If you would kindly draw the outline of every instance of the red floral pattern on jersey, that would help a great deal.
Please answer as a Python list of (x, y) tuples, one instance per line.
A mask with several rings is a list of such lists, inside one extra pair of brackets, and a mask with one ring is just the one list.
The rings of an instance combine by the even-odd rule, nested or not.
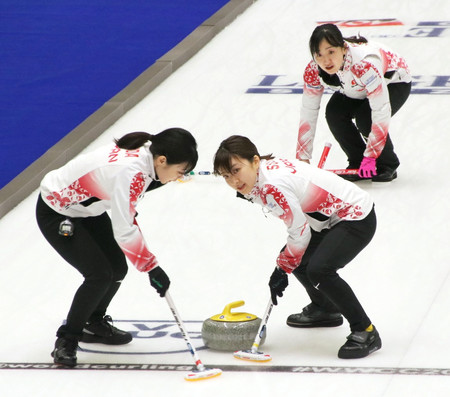
[(353, 61), (353, 57), (350, 50), (347, 50), (345, 55), (344, 58), (344, 63), (342, 69), (342, 71), (338, 71), (337, 73), (341, 79), (342, 73), (343, 72), (349, 72), (351, 68)]
[[(121, 248), (127, 257), (140, 272), (147, 272), (154, 268), (158, 263), (154, 254), (149, 251), (143, 238), (138, 224), (134, 218), (133, 224), (139, 229), (139, 234), (136, 239), (121, 244)], [(146, 177), (144, 173), (140, 172), (134, 176), (130, 184), (129, 196), (130, 212), (133, 216), (136, 212), (136, 204), (143, 195), (146, 182)]]
[(303, 79), (305, 84), (306, 84), (313, 87), (321, 86), (321, 83), (319, 77), (319, 73), (317, 64), (313, 61), (311, 61), (307, 66), (304, 72)]
[(268, 184), (263, 186), (260, 192), (260, 197), (264, 205), (270, 209), (273, 204), (268, 202), (268, 196), (272, 196), (275, 202), (283, 212), (283, 214), (279, 215), (279, 218), (283, 220), (285, 224), (289, 227), (292, 225), (293, 218), (293, 214), (291, 209), (283, 193), (278, 190), (275, 186)]
[(363, 75), (371, 69), (375, 69), (372, 64), (364, 60), (362, 60), (362, 61), (356, 64), (355, 64), (351, 67), (351, 71), (357, 78), (361, 78)]
[(246, 198), (251, 200), (255, 198), (260, 196), (260, 190), (258, 182), (259, 182), (259, 170), (258, 168), (256, 180), (255, 184), (249, 194), (245, 195)]
[(130, 200), (132, 203), (136, 203), (141, 196), (142, 195), (145, 184), (145, 177), (143, 173), (139, 173), (134, 176), (134, 177), (130, 185)]
[(329, 217), (335, 213), (340, 219), (359, 219), (364, 213), (359, 205), (352, 205), (343, 201), (329, 192), (316, 185), (310, 183), (301, 202), (301, 207), (305, 213), (310, 213), (319, 212)]
[(360, 79), (363, 85), (369, 99), (379, 95), (382, 93), (383, 87), (382, 82), (383, 80), (381, 75), (377, 68), (372, 64), (365, 61), (361, 61), (357, 66), (356, 64), (352, 70), (356, 77)]
[(360, 206), (353, 206), (345, 203), (340, 199), (336, 197), (332, 194), (328, 192), (327, 200), (319, 205), (318, 210), (326, 215), (330, 215), (334, 213), (339, 217), (343, 219), (345, 218), (349, 219), (357, 219), (363, 215), (362, 210)]
[[(270, 210), (274, 210), (274, 213), (278, 215), (279, 219), (283, 220), (285, 224), (289, 229), (292, 225), (294, 220), (294, 214), (287, 200), (284, 195), (276, 186), (269, 184), (265, 184), (260, 191), (260, 197), (264, 206)], [(307, 247), (295, 247), (297, 246), (287, 244), (283, 252), (279, 254), (276, 264), (289, 274), (298, 266)], [(309, 225), (305, 222), (300, 229), (299, 237), (303, 235), (308, 226)], [(283, 211), (280, 215), (275, 206), (276, 206)]]
[(81, 202), (92, 196), (88, 190), (84, 188), (82, 184), (83, 178), (80, 178), (67, 187), (63, 189), (59, 192), (53, 192), (49, 195), (46, 196), (46, 198), (52, 206), (60, 209), (64, 208), (68, 208), (72, 204)]
[(385, 68), (384, 72), (388, 71), (389, 70), (396, 70), (400, 68), (403, 69), (409, 74), (409, 69), (407, 64), (404, 58), (390, 51), (382, 49), (380, 49), (380, 53), (383, 61), (383, 64)]
[(135, 207), (138, 201), (142, 196), (143, 190), (144, 192), (145, 182), (145, 177), (143, 173), (139, 173), (137, 174), (136, 174), (131, 182), (130, 187), (130, 210), (134, 215), (135, 211)]

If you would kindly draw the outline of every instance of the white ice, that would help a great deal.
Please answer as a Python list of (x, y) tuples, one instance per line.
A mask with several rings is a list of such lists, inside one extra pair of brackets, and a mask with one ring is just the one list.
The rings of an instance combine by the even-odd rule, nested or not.
[[(64, 397), (141, 395), (150, 396), (278, 396), (282, 395), (350, 397), (450, 396), (450, 263), (447, 219), (450, 193), (448, 144), (450, 97), (446, 95), (412, 95), (392, 121), (391, 135), (401, 162), (398, 180), (385, 184), (360, 183), (375, 199), (379, 226), (373, 242), (340, 274), (349, 282), (381, 334), (384, 348), (365, 359), (348, 361), (337, 359), (337, 351), (350, 331), (347, 324), (337, 328), (310, 330), (292, 329), (285, 325), (286, 317), (309, 303), (305, 291), (293, 276), (290, 285), (269, 319), (267, 340), (262, 349), (273, 356), (273, 361), (262, 366), (298, 366), (302, 368), (330, 368), (320, 373), (254, 372), (225, 371), (220, 377), (200, 382), (186, 383), (183, 371), (125, 371), (0, 369), (0, 396)], [(405, 26), (344, 28), (344, 35), (358, 33), (385, 43), (405, 55), (414, 76), (450, 75), (449, 33), (433, 38), (404, 37), (407, 31), (421, 21), (450, 21), (450, 2), (446, 0), (353, 1), (258, 0), (196, 55), (86, 149), (90, 150), (127, 132), (139, 130), (154, 132), (177, 125), (192, 131), (199, 142), (200, 160), (196, 170), (211, 170), (212, 156), (223, 138), (237, 133), (249, 136), (263, 153), (294, 157), (301, 94), (246, 94), (247, 89), (259, 83), (262, 75), (285, 75), (284, 83), (298, 82), (309, 57), (307, 41), (317, 21), (398, 18)], [(197, 176), (188, 183), (174, 183), (148, 194), (139, 206), (139, 221), (149, 245), (172, 280), (171, 294), (198, 347), (203, 346), (198, 336), (202, 321), (220, 312), (228, 302), (245, 300), (244, 310), (262, 316), (270, 293), (267, 284), (277, 253), (284, 243), (285, 230), (281, 221), (263, 214), (260, 207), (235, 198), (234, 192), (219, 177)], [(0, 343), (0, 363), (50, 363), (55, 331), (65, 317), (74, 292), (82, 278), (57, 255), (40, 234), (33, 217), (37, 191), (0, 220), (1, 253), (0, 308), (3, 322)], [(137, 339), (127, 346), (110, 348), (110, 354), (80, 351), (78, 363), (177, 364), (192, 365), (192, 359), (182, 339), (168, 336), (160, 339)], [(174, 321), (166, 304), (148, 284), (147, 277), (131, 268), (108, 312), (125, 328), (129, 320)], [(322, 109), (319, 121), (313, 161), (317, 162), (324, 141), (334, 143), (325, 168), (344, 168), (346, 159), (326, 126)], [(249, 364), (234, 359), (230, 353), (199, 349), (200, 359), (209, 367)], [(374, 374), (371, 368), (400, 369), (438, 369), (440, 374)], [(336, 367), (369, 368), (368, 374), (331, 373)], [(165, 350), (180, 350), (180, 353), (154, 354)]]

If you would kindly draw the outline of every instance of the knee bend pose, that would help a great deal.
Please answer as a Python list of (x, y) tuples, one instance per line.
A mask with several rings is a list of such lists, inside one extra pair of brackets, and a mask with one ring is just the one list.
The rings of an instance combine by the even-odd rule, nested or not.
[(304, 87), (296, 152), (296, 158), (308, 162), (311, 156), (321, 98), (326, 86), (334, 92), (327, 105), (325, 113), (327, 123), (333, 135), (348, 158), (348, 168), (359, 170), (357, 175), (347, 175), (342, 177), (354, 181), (370, 177), (375, 182), (389, 182), (397, 177), (397, 169), (400, 163), (393, 146), (389, 131), (391, 117), (399, 110), (408, 98), (411, 88), (411, 76), (404, 58), (384, 45), (368, 41), (363, 37), (354, 37), (344, 38), (338, 28), (332, 24), (325, 24), (317, 27), (312, 34), (309, 43), (310, 51), (313, 59), (307, 66), (304, 73)]
[(169, 277), (158, 264), (156, 257), (148, 248), (136, 219), (136, 206), (146, 192), (175, 180), (194, 168), (198, 158), (196, 141), (189, 132), (180, 128), (171, 128), (154, 135), (143, 132), (130, 133), (110, 144), (84, 155), (80, 155), (62, 167), (48, 173), (42, 180), (36, 210), (37, 223), (43, 235), (58, 253), (83, 276), (84, 280), (75, 294), (65, 322), (57, 331), (57, 337), (52, 355), (55, 363), (68, 366), (75, 366), (77, 362), (76, 352), (79, 340), (87, 343), (124, 344), (132, 340), (131, 334), (118, 329), (111, 324), (111, 317), (105, 313), (127, 272), (127, 258), (139, 271), (148, 273), (151, 284), (162, 297), (170, 285)]
[(275, 268), (269, 282), (273, 303), (277, 305), (277, 297), (281, 297), (288, 284), (288, 274), (293, 273), (305, 288), (312, 302), (300, 313), (291, 315), (287, 321), (288, 325), (296, 327), (317, 327), (342, 325), (344, 316), (349, 323), (351, 332), (338, 354), (339, 358), (362, 358), (381, 348), (380, 336), (350, 286), (339, 276), (338, 271), (351, 261), (372, 240), (376, 227), (376, 217), (372, 198), (364, 190), (332, 173), (319, 169), (301, 161), (276, 158), (272, 156), (260, 156), (256, 147), (248, 138), (235, 135), (224, 140), (215, 154), (214, 163), (214, 173), (223, 177), (229, 186), (236, 190), (239, 196), (262, 206), (285, 223), (288, 234), (286, 244), (278, 255)]

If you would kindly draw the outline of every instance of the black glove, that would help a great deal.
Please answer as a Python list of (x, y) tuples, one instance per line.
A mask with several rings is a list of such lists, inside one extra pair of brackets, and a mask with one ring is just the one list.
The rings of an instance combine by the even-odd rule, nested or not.
[(277, 296), (282, 298), (283, 292), (288, 285), (288, 277), (285, 271), (277, 267), (276, 267), (271, 276), (269, 282), (269, 286), (270, 288), (272, 301), (274, 305), (277, 305)]
[(159, 293), (160, 297), (164, 297), (167, 290), (168, 290), (170, 283), (169, 277), (167, 275), (164, 271), (160, 266), (157, 266), (148, 273), (150, 281), (151, 286), (156, 289), (157, 292)]

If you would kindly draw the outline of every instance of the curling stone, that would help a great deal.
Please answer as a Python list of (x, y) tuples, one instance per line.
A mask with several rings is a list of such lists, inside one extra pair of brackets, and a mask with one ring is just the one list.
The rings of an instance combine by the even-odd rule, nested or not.
[[(244, 305), (245, 301), (238, 301), (227, 304), (222, 313), (213, 316), (203, 322), (202, 329), (202, 336), (205, 346), (215, 350), (228, 351), (245, 350), (251, 348), (261, 324), (261, 319), (252, 314), (241, 312), (231, 312), (231, 309), (239, 307)], [(261, 340), (260, 345), (264, 343), (266, 336), (266, 332)]]

